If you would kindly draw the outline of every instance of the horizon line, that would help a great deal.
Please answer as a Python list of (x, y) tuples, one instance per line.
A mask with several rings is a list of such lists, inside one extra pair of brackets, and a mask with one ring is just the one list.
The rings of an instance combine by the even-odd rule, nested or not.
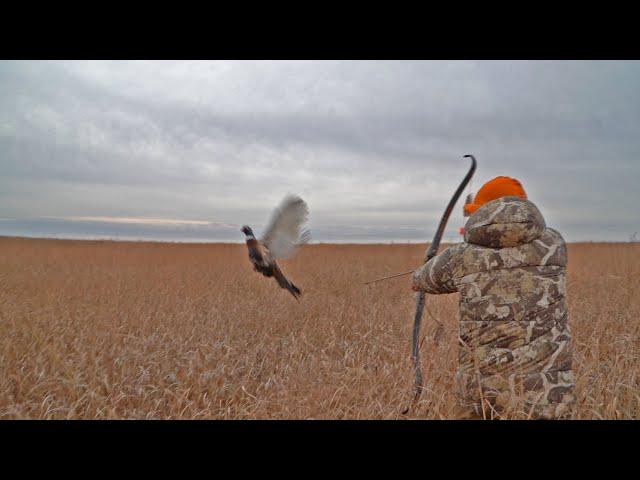
[[(0, 239), (35, 240), (41, 240), (99, 242), (142, 243), (178, 244), (207, 245), (219, 244), (236, 245), (243, 245), (246, 241), (220, 241), (184, 240), (160, 240), (143, 238), (125, 237), (104, 237), (98, 236), (91, 238), (84, 237), (60, 236), (44, 236), (4, 235), (0, 234)], [(399, 241), (392, 240), (388, 241), (310, 241), (306, 243), (309, 245), (410, 245), (431, 244), (431, 241)], [(612, 244), (633, 244), (640, 243), (640, 240), (579, 240), (575, 241), (565, 241), (566, 244), (601, 243)], [(462, 242), (450, 241), (442, 241), (442, 244), (455, 244)]]

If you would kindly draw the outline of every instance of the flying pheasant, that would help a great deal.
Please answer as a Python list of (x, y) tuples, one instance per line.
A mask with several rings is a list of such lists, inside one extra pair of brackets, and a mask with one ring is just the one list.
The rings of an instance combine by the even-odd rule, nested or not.
[(262, 239), (260, 241), (256, 239), (251, 228), (244, 225), (241, 230), (245, 235), (250, 260), (254, 266), (254, 270), (261, 273), (267, 277), (274, 277), (281, 288), (287, 289), (297, 300), (301, 292), (298, 287), (288, 280), (280, 269), (276, 261), (278, 259), (291, 257), (299, 246), (307, 242), (310, 238), (310, 232), (306, 230), (301, 231), (301, 226), (306, 222), (308, 215), (308, 207), (302, 199), (294, 195), (287, 195), (273, 213)]

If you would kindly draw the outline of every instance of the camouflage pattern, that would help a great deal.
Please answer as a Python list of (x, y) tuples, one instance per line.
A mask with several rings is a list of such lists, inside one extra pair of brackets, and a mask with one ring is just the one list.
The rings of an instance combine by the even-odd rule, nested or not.
[(429, 294), (460, 293), (459, 366), (456, 379), (459, 408), (469, 416), (525, 415), (532, 418), (562, 418), (570, 415), (575, 399), (573, 393), (575, 381), (571, 366), (571, 339), (565, 295), (566, 247), (563, 239), (557, 231), (547, 227), (541, 213), (532, 202), (515, 197), (504, 197), (485, 204), (470, 216), (465, 226), (464, 242), (451, 247), (429, 261), (414, 273), (414, 284)]

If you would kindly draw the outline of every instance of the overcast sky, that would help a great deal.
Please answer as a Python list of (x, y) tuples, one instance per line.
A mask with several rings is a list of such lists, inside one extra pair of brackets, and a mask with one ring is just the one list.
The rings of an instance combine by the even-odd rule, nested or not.
[[(22, 233), (24, 225), (76, 225), (70, 232), (114, 236), (126, 226), (128, 234), (152, 235), (158, 229), (188, 230), (186, 237), (243, 240), (238, 226), (247, 223), (261, 229), (272, 209), (288, 191), (300, 194), (310, 205), (310, 226), (316, 240), (428, 241), (448, 200), (468, 168), (467, 152), (475, 155), (479, 163), (471, 189), (498, 175), (518, 177), (550, 225), (560, 230), (567, 240), (626, 240), (640, 228), (640, 188), (640, 63), (635, 61), (551, 62), (505, 61), (86, 61), (0, 61), (0, 234)], [(449, 225), (448, 236), (453, 239), (462, 220), (460, 203)]]

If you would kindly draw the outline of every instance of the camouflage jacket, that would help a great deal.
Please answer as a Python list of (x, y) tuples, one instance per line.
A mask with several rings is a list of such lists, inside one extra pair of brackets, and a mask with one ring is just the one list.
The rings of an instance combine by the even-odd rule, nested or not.
[(516, 197), (504, 197), (481, 206), (468, 220), (465, 226), (464, 242), (451, 247), (432, 259), (414, 273), (414, 284), (430, 294), (460, 292), (459, 364), (455, 383), (460, 407), (473, 414), (491, 418), (492, 412), (530, 416), (534, 418), (560, 418), (569, 415), (574, 401), (574, 378), (571, 366), (571, 339), (565, 295), (566, 247), (563, 239), (557, 231), (546, 227), (543, 217), (534, 204)]

